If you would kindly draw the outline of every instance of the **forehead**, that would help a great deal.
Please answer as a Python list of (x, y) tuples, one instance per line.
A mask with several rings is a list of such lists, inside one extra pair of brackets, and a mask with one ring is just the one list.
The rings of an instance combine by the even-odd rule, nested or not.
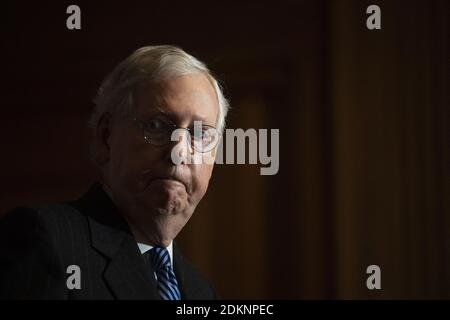
[(172, 119), (172, 120), (184, 125), (195, 120), (203, 120), (206, 124), (215, 125), (218, 116), (219, 106), (215, 91), (209, 79), (203, 74), (194, 74), (172, 77), (157, 83), (146, 83), (139, 86), (136, 91), (136, 105), (138, 114), (144, 116), (149, 116), (156, 113), (163, 113)]

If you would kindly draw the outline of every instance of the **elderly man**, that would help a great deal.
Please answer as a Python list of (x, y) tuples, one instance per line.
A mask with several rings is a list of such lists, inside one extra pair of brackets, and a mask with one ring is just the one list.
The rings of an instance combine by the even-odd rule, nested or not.
[(92, 155), (101, 173), (101, 183), (95, 183), (86, 194), (76, 201), (36, 208), (18, 208), (11, 211), (0, 223), (0, 298), (85, 299), (213, 299), (217, 296), (209, 282), (195, 270), (181, 253), (174, 240), (190, 218), (206, 191), (212, 173), (216, 149), (224, 125), (228, 104), (217, 82), (203, 63), (180, 49), (172, 46), (151, 46), (140, 48), (118, 65), (102, 84), (95, 99), (96, 107), (90, 121), (93, 129)]

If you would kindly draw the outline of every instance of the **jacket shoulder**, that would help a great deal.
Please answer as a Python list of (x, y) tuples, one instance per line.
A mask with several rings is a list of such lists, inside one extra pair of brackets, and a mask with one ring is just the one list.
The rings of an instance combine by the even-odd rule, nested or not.
[(57, 220), (52, 213), (47, 214), (35, 208), (27, 207), (18, 207), (9, 211), (0, 221), (0, 283), (2, 283), (0, 290), (0, 299), (64, 299), (68, 295), (64, 286), (64, 276), (60, 253), (57, 247), (58, 243), (56, 240), (58, 236), (55, 227)]
[(5, 225), (11, 230), (23, 230), (19, 233), (23, 234), (26, 232), (29, 234), (33, 234), (36, 229), (40, 227), (45, 229), (46, 232), (50, 233), (52, 237), (57, 243), (62, 238), (67, 237), (67, 232), (78, 230), (87, 227), (87, 221), (86, 216), (68, 203), (58, 203), (43, 206), (31, 207), (18, 207), (11, 210), (2, 218), (0, 224)]

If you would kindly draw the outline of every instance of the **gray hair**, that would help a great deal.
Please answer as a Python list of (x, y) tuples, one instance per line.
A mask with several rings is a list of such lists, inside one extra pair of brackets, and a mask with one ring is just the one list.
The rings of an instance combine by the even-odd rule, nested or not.
[(127, 115), (134, 105), (134, 93), (136, 86), (148, 81), (160, 81), (171, 77), (192, 74), (201, 73), (205, 75), (211, 83), (214, 88), (217, 98), (219, 106), (219, 111), (216, 126), (219, 132), (223, 132), (225, 125), (225, 119), (229, 108), (229, 104), (223, 93), (221, 86), (204, 63), (177, 47), (168, 45), (162, 45), (158, 46), (148, 46), (140, 48), (135, 51), (118, 65), (103, 81), (94, 99), (95, 107), (89, 123), (94, 128), (100, 120), (106, 113)]

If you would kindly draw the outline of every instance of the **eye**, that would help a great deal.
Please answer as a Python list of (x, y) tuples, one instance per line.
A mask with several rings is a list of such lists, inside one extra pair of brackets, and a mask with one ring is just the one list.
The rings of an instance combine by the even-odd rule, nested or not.
[(207, 138), (211, 135), (207, 132), (207, 129), (203, 128), (201, 129), (203, 130), (192, 130), (194, 140), (199, 141), (206, 139), (209, 139)]
[(197, 132), (196, 133), (194, 129), (193, 142), (193, 146), (196, 151), (203, 152), (201, 153), (208, 152), (213, 148), (215, 147), (218, 141), (219, 134), (216, 128), (205, 126), (203, 126), (201, 131)]
[(212, 135), (211, 130), (208, 129), (210, 128), (204, 128), (202, 131), (202, 139), (208, 141), (212, 139)]
[(160, 119), (155, 118), (148, 121), (147, 121), (145, 126), (147, 131), (152, 132), (159, 131), (167, 129), (168, 125), (167, 123)]

